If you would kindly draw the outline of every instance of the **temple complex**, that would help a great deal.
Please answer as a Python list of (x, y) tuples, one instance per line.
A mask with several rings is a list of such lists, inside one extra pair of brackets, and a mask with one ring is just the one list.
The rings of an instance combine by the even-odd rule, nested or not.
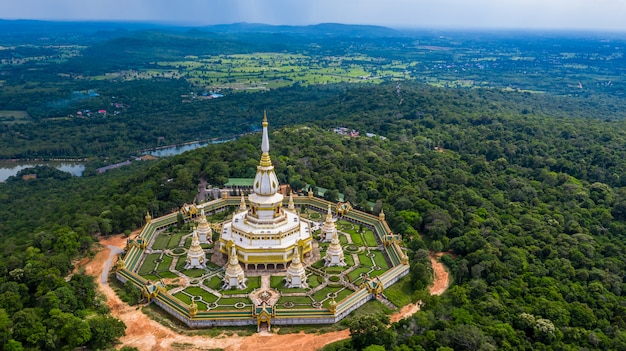
[[(384, 211), (375, 216), (353, 209), (349, 202), (332, 203), (315, 197), (311, 186), (307, 196), (283, 195), (269, 155), (268, 121), (264, 114), (260, 159), (254, 180), (249, 188), (237, 190), (234, 194), (226, 188), (219, 198), (196, 205), (184, 204), (179, 211), (154, 218), (146, 214), (146, 223), (139, 235), (128, 239), (124, 254), (115, 265), (117, 279), (141, 290), (142, 296), (191, 328), (256, 325), (258, 331), (270, 331), (272, 325), (323, 324), (336, 323), (373, 298), (393, 308), (393, 303), (384, 294), (384, 290), (409, 273), (408, 257), (401, 248), (401, 237), (393, 233), (385, 221)], [(313, 240), (310, 223), (325, 212), (327, 216), (320, 229), (319, 242)], [(182, 277), (180, 286), (167, 285), (164, 279), (173, 276)], [(212, 244), (213, 232), (220, 235), (212, 249), (203, 249), (202, 244)], [(206, 215), (214, 216), (225, 222), (210, 224)], [(180, 229), (180, 218), (189, 223)], [(191, 245), (187, 248), (189, 234), (191, 230)]]
[(243, 263), (246, 269), (285, 269), (292, 258), (294, 252), (298, 249), (304, 257), (312, 251), (312, 237), (309, 223), (301, 220), (297, 212), (283, 209), (283, 195), (278, 192), (279, 184), (269, 154), (268, 121), (264, 114), (262, 141), (261, 146), (262, 154), (254, 181), (252, 193), (247, 196), (247, 204), (242, 193), (238, 214), (234, 214), (231, 221), (223, 225), (218, 247), (223, 254), (228, 254), (228, 248), (235, 246), (239, 261)]

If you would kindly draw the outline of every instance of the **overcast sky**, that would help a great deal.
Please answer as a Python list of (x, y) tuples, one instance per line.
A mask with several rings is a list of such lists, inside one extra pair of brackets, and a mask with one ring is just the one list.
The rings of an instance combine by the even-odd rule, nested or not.
[(202, 25), (241, 22), (300, 25), (333, 22), (355, 24), (375, 24), (393, 27), (482, 28), (525, 28), (626, 30), (626, 0), (0, 0), (0, 19), (90, 20), (143, 21), (194, 25)]

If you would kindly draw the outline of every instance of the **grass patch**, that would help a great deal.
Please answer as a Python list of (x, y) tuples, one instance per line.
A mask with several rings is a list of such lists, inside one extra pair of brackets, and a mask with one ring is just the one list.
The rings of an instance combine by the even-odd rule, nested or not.
[[(287, 297), (282, 297), (278, 300), (277, 304), (279, 305), (284, 303), (287, 302), (291, 302), (297, 305), (301, 305), (305, 304), (309, 306), (310, 306), (313, 301), (309, 297), (305, 296), (291, 296)], [(284, 308), (285, 307), (279, 306), (276, 307)]]
[(382, 252), (378, 251), (370, 251), (375, 254), (374, 261), (376, 264), (378, 266), (385, 270), (389, 268), (389, 267)]
[(365, 244), (362, 238), (361, 234), (351, 230), (349, 231), (347, 231), (351, 237), (354, 244), (358, 246), (365, 246)]
[(325, 261), (323, 260), (324, 259), (317, 261), (311, 265), (311, 267), (319, 269), (322, 269), (324, 266)]
[(148, 274), (155, 270), (156, 266), (156, 264), (154, 261), (159, 259), (161, 254), (159, 253), (154, 253), (146, 256), (140, 269), (139, 271), (139, 275)]
[(340, 243), (342, 246), (348, 244), (348, 240), (346, 236), (344, 235), (339, 235)]
[(218, 290), (223, 286), (223, 282), (221, 278), (218, 276), (214, 276), (204, 281), (204, 285), (212, 289), (217, 291)]
[(183, 291), (190, 295), (195, 296), (200, 296), (205, 302), (209, 303), (217, 301), (217, 296), (214, 295), (198, 287), (188, 287)]
[(407, 275), (389, 287), (385, 289), (385, 296), (395, 305), (399, 307), (404, 306), (412, 302), (412, 296), (414, 292), (411, 284), (410, 275)]
[(166, 248), (170, 238), (170, 235), (169, 235), (165, 233), (160, 233), (155, 239), (152, 245), (152, 249), (155, 250), (162, 250)]
[(336, 288), (326, 287), (317, 292), (312, 296), (315, 301), (320, 302), (327, 298), (328, 298), (328, 294), (333, 293), (335, 293), (341, 289), (342, 288)]
[(173, 258), (169, 256), (165, 255), (162, 256), (162, 260), (159, 264), (158, 267), (158, 271), (169, 271), (169, 269), (172, 263)]
[(179, 256), (175, 269), (180, 272), (183, 272), (186, 264), (186, 257), (182, 256)]
[(239, 302), (242, 302), (247, 304), (251, 304), (251, 301), (247, 298), (226, 298), (222, 297), (218, 302), (220, 306), (228, 306), (234, 308), (234, 305)]
[(173, 295), (173, 296), (177, 298), (182, 302), (188, 305), (190, 305), (192, 301), (190, 296), (182, 292), (179, 292)]
[(367, 245), (367, 246), (372, 247), (376, 247), (378, 246), (378, 242), (376, 241), (375, 234), (370, 230), (366, 230), (363, 235), (364, 238)]
[(270, 279), (270, 287), (275, 289), (279, 289), (283, 287), (284, 285), (284, 281), (285, 277), (283, 276), (271, 276)]
[(181, 240), (183, 236), (187, 234), (188, 233), (180, 231), (171, 235), (169, 242), (167, 247), (171, 249), (174, 248), (179, 247), (180, 240)]
[(354, 266), (354, 260), (351, 254), (345, 254), (344, 257), (344, 261), (349, 267)]
[(0, 110), (0, 123), (9, 125), (12, 124), (27, 123), (31, 121), (31, 118), (27, 111), (19, 110)]
[(175, 274), (169, 271), (162, 271), (164, 272), (159, 272), (157, 273), (160, 278), (175, 278), (179, 277)]
[(313, 274), (308, 277), (307, 282), (310, 288), (314, 288), (318, 286), (324, 282), (324, 279), (321, 277), (315, 274)]
[(348, 274), (350, 281), (355, 282), (359, 277), (360, 279), (361, 274), (367, 273), (369, 272), (371, 268), (369, 267), (360, 267), (356, 269)]
[(372, 266), (372, 260), (370, 257), (366, 256), (366, 253), (361, 253), (359, 254), (358, 255), (359, 261), (361, 266)]
[(206, 274), (206, 271), (203, 269), (188, 269), (180, 272), (187, 276), (192, 278), (196, 278), (200, 277), (205, 274)]

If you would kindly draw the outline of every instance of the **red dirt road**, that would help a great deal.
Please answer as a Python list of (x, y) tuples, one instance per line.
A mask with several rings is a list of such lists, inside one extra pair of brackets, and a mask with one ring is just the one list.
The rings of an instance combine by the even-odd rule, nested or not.
[[(290, 349), (302, 351), (312, 351), (317, 350), (330, 343), (349, 337), (349, 330), (345, 330), (321, 334), (307, 334), (303, 333), (282, 335), (267, 333), (259, 333), (249, 336), (219, 336), (214, 338), (202, 336), (192, 336), (180, 334), (162, 325), (146, 316), (139, 308), (123, 303), (109, 286), (100, 279), (104, 270), (108, 267), (112, 267), (117, 255), (108, 247), (123, 248), (126, 239), (121, 235), (100, 239), (102, 248), (91, 261), (85, 265), (85, 272), (97, 278), (98, 288), (106, 296), (112, 315), (120, 319), (127, 325), (126, 336), (120, 339), (123, 345), (136, 347), (142, 351), (182, 350), (199, 351), (214, 348), (224, 349), (228, 351), (270, 351)], [(432, 294), (442, 294), (448, 286), (448, 274), (441, 263), (431, 256), (435, 273), (435, 281), (430, 290)], [(389, 319), (396, 321), (409, 316), (419, 310), (419, 305), (413, 304), (404, 307)]]

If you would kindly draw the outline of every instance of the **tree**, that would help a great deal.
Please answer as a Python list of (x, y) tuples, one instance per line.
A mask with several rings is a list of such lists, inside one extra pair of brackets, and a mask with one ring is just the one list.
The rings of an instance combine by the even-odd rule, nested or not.
[(111, 316), (96, 316), (89, 319), (88, 322), (92, 336), (89, 345), (95, 349), (101, 349), (110, 345), (120, 337), (125, 335), (125, 330), (126, 328), (123, 322)]
[(7, 313), (4, 309), (0, 308), (0, 344), (4, 345), (8, 342), (11, 336), (11, 331), (13, 324)]
[(350, 334), (352, 347), (356, 350), (361, 350), (370, 345), (382, 345), (384, 348), (391, 347), (395, 339), (395, 335), (387, 326), (389, 321), (387, 317), (365, 316), (354, 320), (350, 324)]

